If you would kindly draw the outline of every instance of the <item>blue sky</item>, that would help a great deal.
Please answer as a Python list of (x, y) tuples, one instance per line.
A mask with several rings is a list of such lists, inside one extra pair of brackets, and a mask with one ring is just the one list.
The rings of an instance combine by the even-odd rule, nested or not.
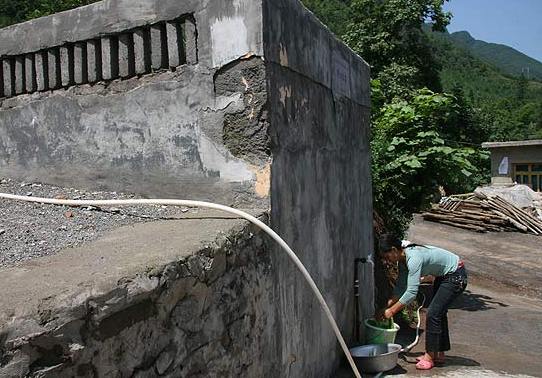
[(452, 32), (466, 30), (476, 39), (508, 45), (524, 53), (529, 56), (542, 62), (542, 0), (451, 0), (445, 4), (445, 10), (452, 12), (454, 16), (448, 30)]

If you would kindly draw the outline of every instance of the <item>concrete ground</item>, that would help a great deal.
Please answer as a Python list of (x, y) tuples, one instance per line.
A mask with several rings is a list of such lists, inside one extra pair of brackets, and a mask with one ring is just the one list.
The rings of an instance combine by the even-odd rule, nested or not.
[[(423, 332), (420, 342), (405, 359), (400, 359), (397, 368), (383, 375), (400, 377), (411, 376), (438, 377), (542, 377), (542, 359), (539, 354), (542, 349), (542, 278), (539, 268), (542, 264), (542, 237), (531, 236), (517, 233), (500, 233), (480, 234), (425, 221), (417, 217), (409, 232), (409, 241), (435, 245), (457, 252), (465, 260), (469, 274), (469, 285), (466, 291), (454, 304), (449, 312), (452, 343), (452, 349), (448, 354), (445, 365), (428, 371), (417, 371), (415, 367), (415, 356), (423, 354)], [(408, 344), (415, 338), (415, 330), (402, 328), (396, 341), (404, 345)], [(344, 366), (335, 378), (345, 378), (354, 375)]]

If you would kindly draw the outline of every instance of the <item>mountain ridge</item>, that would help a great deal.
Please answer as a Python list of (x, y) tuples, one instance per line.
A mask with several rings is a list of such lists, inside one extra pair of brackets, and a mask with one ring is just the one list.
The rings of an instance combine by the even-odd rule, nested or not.
[(448, 37), (454, 42), (471, 53), (474, 56), (496, 67), (505, 74), (518, 78), (522, 76), (530, 80), (542, 81), (542, 62), (539, 61), (507, 45), (488, 42), (476, 39), (467, 31), (457, 31), (459, 32), (449, 33)]

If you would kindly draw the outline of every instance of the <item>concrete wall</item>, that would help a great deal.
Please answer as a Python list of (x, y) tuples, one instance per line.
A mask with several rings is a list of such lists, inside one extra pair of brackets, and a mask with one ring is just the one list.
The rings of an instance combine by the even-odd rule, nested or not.
[[(0, 30), (0, 55), (2, 62), (4, 99), (0, 99), (0, 168), (2, 173), (15, 178), (90, 188), (131, 191), (151, 196), (177, 196), (239, 205), (267, 200), (269, 184), (269, 150), (268, 146), (265, 77), (262, 42), (261, 3), (249, 0), (232, 0), (223, 2), (162, 0), (156, 1), (108, 0), (78, 9), (42, 18)], [(235, 138), (244, 134), (259, 136), (257, 149), (251, 144), (237, 143)], [(246, 130), (240, 131), (230, 125), (241, 122)], [(16, 62), (28, 63), (29, 71)]]
[[(268, 75), (269, 97), (271, 113), (270, 130), (273, 161), (271, 189), (271, 224), (298, 253), (324, 294), (342, 330), (348, 339), (352, 340), (354, 306), (352, 289), (354, 257), (366, 256), (372, 249), (372, 195), (370, 175), (369, 128), (369, 66), (341, 43), (298, 2), (293, 0), (275, 0), (264, 2), (264, 44)], [(294, 268), (283, 259), (278, 259), (276, 274), (279, 301), (277, 330), (281, 336), (276, 348), (284, 370), (275, 376), (310, 377), (325, 377), (330, 375), (342, 357), (331, 329), (305, 283), (299, 280)], [(365, 315), (372, 313), (373, 287), (371, 268), (366, 266), (361, 274), (362, 307)]]
[[(224, 2), (163, 0), (151, 1), (107, 1), (0, 31), (0, 55), (10, 57), (113, 34), (141, 28), (188, 15), (197, 28), (197, 63), (166, 67), (136, 75), (20, 95), (4, 99), (0, 113), (0, 168), (4, 175), (63, 184), (112, 188), (157, 196), (168, 195), (254, 207), (271, 204), (271, 224), (296, 251), (322, 291), (348, 341), (352, 341), (354, 308), (353, 295), (354, 257), (366, 256), (373, 248), (369, 137), (369, 69), (366, 63), (344, 46), (296, 0), (229, 0)], [(248, 356), (263, 365), (246, 376), (322, 377), (331, 375), (343, 356), (323, 312), (297, 271), (278, 250), (272, 250), (270, 263), (273, 286), (267, 288), (273, 304), (266, 308), (265, 336), (257, 341), (262, 354)], [(362, 311), (367, 316), (373, 311), (372, 271), (368, 265), (361, 271)], [(44, 34), (23, 49), (13, 43), (14, 35), (28, 35), (36, 28), (44, 28)], [(225, 376), (243, 375), (243, 371), (231, 370)]]
[[(500, 148), (491, 148), (491, 171), (492, 177), (509, 177), (515, 180), (513, 164), (532, 163), (542, 163), (542, 146), (537, 146), (504, 147)], [(509, 168), (508, 173), (503, 175), (499, 174), (499, 165), (504, 157), (508, 157), (509, 161)]]
[[(270, 266), (270, 254), (261, 231), (239, 220), (194, 219), (173, 226), (171, 222), (139, 225), (115, 232), (91, 244), (53, 256), (44, 264), (1, 270), (4, 296), (0, 300), (0, 376), (4, 378), (35, 377), (45, 378), (98, 377), (132, 377), (136, 378), (167, 377), (175, 378), (268, 377), (269, 365), (274, 362), (269, 341), (277, 335), (272, 334), (273, 282)], [(133, 257), (128, 264), (122, 261), (125, 253)], [(120, 242), (129, 236), (133, 240), (130, 246)], [(28, 298), (12, 298), (16, 294), (31, 294)], [(106, 278), (98, 278), (104, 271), (108, 273)], [(16, 279), (24, 279), (24, 283), (16, 284)], [(70, 287), (62, 287), (62, 283), (70, 282)], [(57, 279), (49, 283), (51, 275)]]

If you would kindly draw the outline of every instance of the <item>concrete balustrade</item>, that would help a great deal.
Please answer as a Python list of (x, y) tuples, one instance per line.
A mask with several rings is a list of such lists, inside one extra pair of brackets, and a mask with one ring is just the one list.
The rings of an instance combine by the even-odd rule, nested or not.
[(88, 83), (94, 83), (102, 79), (102, 66), (101, 47), (100, 40), (90, 40), (86, 42), (87, 75), (88, 75)]
[(62, 88), (89, 83), (119, 79), (125, 79), (163, 69), (174, 69), (180, 65), (197, 63), (197, 32), (195, 23), (190, 16), (184, 16), (171, 21), (163, 21), (147, 26), (138, 27), (118, 34), (104, 36), (98, 39), (92, 39), (50, 47), (40, 51), (30, 51), (22, 55), (10, 56), (3, 56), (0, 72), (0, 97), (10, 97), (21, 94)]
[(135, 30), (133, 34), (134, 51), (135, 69), (135, 74), (144, 74), (150, 72), (151, 68), (150, 61), (150, 36), (147, 29), (140, 28)]
[(25, 57), (25, 74), (26, 92), (31, 93), (35, 91), (36, 91), (36, 76), (34, 62), (34, 54), (27, 54)]
[(73, 74), (73, 70), (70, 64), (72, 60), (70, 55), (74, 54), (73, 53), (71, 47), (67, 46), (62, 46), (60, 49), (61, 74), (61, 83), (63, 87), (68, 87), (72, 82)]
[(55, 89), (59, 87), (61, 83), (60, 70), (60, 56), (58, 48), (53, 48), (48, 50), (48, 79), (49, 77), (48, 83), (49, 89)]
[(169, 67), (173, 68), (179, 66), (184, 60), (184, 53), (182, 45), (182, 36), (180, 26), (177, 20), (172, 22), (167, 22), (166, 25), (167, 49), (168, 53), (168, 59)]
[(195, 21), (190, 18), (186, 18), (183, 23), (183, 43), (185, 50), (184, 56), (187, 64), (196, 64), (198, 60), (197, 51), (197, 33)]
[(14, 94), (13, 81), (13, 71), (12, 60), (8, 58), (2, 61), (3, 77), (3, 84), (4, 82), (3, 88), (4, 88), (3, 92), (5, 97), (9, 97), (13, 95)]
[(45, 52), (36, 52), (34, 60), (34, 65), (36, 76), (36, 85), (37, 91), (42, 91), (47, 89), (48, 78), (48, 74), (47, 59)]
[(25, 74), (24, 69), (25, 65), (24, 58), (23, 56), (19, 56), (15, 57), (15, 94), (20, 94), (24, 92), (26, 86), (25, 85)]
[(151, 25), (151, 53), (152, 69), (156, 70), (167, 67), (169, 63), (168, 57), (167, 46), (167, 35), (166, 29), (164, 24), (160, 23), (161, 24)]
[(74, 80), (76, 84), (83, 84), (87, 82), (88, 75), (87, 66), (87, 59), (86, 42), (76, 43), (74, 47)]

